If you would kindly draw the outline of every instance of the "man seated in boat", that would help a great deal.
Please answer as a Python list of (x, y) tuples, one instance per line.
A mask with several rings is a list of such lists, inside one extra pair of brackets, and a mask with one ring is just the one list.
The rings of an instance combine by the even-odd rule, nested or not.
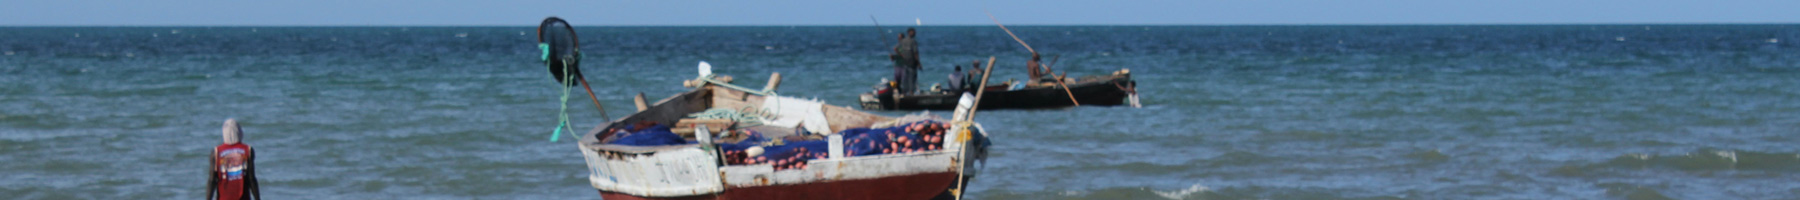
[(946, 84), (948, 88), (946, 91), (950, 91), (954, 92), (957, 91), (961, 91), (965, 88), (962, 84), (966, 81), (963, 81), (962, 73), (962, 67), (959, 65), (954, 67), (953, 72), (948, 75), (948, 83)]
[(962, 88), (964, 88), (968, 91), (973, 91), (980, 88), (985, 86), (979, 86), (982, 70), (978, 70), (982, 68), (980, 60), (976, 60), (971, 63), (972, 68), (967, 73), (967, 75), (962, 78), (961, 81)]
[(1036, 52), (1032, 52), (1031, 58), (1026, 65), (1028, 69), (1028, 85), (1035, 85), (1040, 82), (1043, 78), (1045, 72), (1041, 70), (1041, 58)]

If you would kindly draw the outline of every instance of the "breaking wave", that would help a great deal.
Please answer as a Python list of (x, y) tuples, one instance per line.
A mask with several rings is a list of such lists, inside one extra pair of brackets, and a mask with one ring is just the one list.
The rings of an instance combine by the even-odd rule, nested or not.
[(1151, 191), (1154, 193), (1165, 198), (1171, 199), (1178, 200), (1184, 199), (1192, 194), (1199, 192), (1205, 192), (1211, 189), (1200, 184), (1194, 184), (1188, 188), (1180, 190), (1172, 191)]

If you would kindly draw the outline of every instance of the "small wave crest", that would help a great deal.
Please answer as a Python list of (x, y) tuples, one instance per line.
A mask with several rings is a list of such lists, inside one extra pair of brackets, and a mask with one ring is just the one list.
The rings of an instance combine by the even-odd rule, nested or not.
[(1162, 197), (1170, 199), (1178, 200), (1185, 199), (1189, 196), (1195, 193), (1200, 192), (1210, 191), (1210, 188), (1199, 184), (1194, 184), (1189, 187), (1185, 189), (1172, 191), (1151, 191), (1154, 193)]

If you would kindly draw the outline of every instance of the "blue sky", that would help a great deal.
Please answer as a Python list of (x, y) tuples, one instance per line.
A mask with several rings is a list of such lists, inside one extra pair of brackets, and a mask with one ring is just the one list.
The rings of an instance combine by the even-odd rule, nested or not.
[(869, 25), (871, 14), (887, 25), (912, 24), (916, 19), (926, 25), (991, 25), (984, 11), (992, 13), (1007, 25), (1230, 25), (1255, 24), (1573, 24), (1658, 23), (1800, 23), (1800, 0), (1659, 0), (1639, 1), (1617, 0), (1500, 0), (1478, 1), (1454, 0), (1184, 0), (1105, 1), (1087, 0), (918, 0), (900, 1), (816, 0), (767, 1), (725, 0), (532, 0), (504, 1), (444, 0), (431, 1), (333, 0), (292, 1), (236, 0), (161, 0), (157, 1), (73, 0), (22, 1), (0, 0), (0, 26), (177, 26), (249, 25), (253, 26), (370, 25), (489, 25), (530, 26), (546, 16), (560, 16), (577, 25)]

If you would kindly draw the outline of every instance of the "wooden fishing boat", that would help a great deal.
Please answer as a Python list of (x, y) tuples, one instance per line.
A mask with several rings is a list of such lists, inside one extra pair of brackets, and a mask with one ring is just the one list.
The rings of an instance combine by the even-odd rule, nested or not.
[[(936, 199), (955, 198), (979, 169), (970, 162), (984, 160), (987, 148), (986, 133), (978, 124), (962, 119), (945, 120), (925, 115), (894, 117), (882, 116), (841, 107), (771, 95), (779, 79), (778, 73), (763, 90), (754, 90), (721, 81), (708, 73), (703, 62), (702, 76), (685, 84), (696, 88), (647, 105), (639, 95), (639, 112), (595, 128), (583, 135), (579, 145), (591, 173), (588, 178), (604, 199)], [(849, 138), (848, 132), (900, 128), (894, 125), (921, 121), (941, 122), (940, 143), (924, 144), (919, 149), (855, 155), (856, 143), (868, 141)], [(777, 149), (788, 145), (817, 144), (822, 141), (825, 153), (801, 154), (818, 156), (784, 163), (743, 163), (750, 160), (741, 146), (747, 138), (759, 135), (776, 138), (786, 143), (752, 147), (760, 151), (764, 148)], [(653, 125), (672, 125), (674, 132), (689, 131), (692, 135), (681, 135), (688, 143), (650, 146), (618, 144), (638, 134), (628, 130)], [(694, 115), (719, 110), (771, 110), (778, 112), (762, 123), (691, 119)], [(796, 117), (802, 118), (797, 126), (783, 127), (779, 121)]]
[[(1135, 85), (1128, 70), (1120, 70), (1109, 75), (1084, 77), (1074, 81), (1062, 83), (1044, 82), (1015, 89), (1004, 89), (1011, 84), (990, 85), (987, 92), (979, 102), (981, 109), (1036, 109), (1069, 107), (1079, 105), (1093, 105), (1110, 106), (1130, 104), (1136, 106)], [(957, 99), (963, 91), (949, 91), (920, 94), (898, 94), (882, 91), (875, 91), (860, 95), (861, 108), (871, 110), (948, 110), (956, 107)]]

